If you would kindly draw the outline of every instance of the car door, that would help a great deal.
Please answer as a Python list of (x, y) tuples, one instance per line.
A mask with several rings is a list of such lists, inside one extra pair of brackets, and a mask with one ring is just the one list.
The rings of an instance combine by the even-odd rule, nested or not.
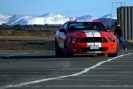
[(59, 34), (58, 39), (59, 47), (63, 49), (64, 47), (64, 41), (66, 37), (66, 32), (68, 23), (67, 22), (65, 23), (64, 24), (60, 30), (59, 29)]

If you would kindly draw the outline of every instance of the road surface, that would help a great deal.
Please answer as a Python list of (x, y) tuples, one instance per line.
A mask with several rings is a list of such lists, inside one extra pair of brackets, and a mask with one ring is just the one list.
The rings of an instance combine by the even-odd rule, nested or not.
[(95, 57), (88, 55), (76, 55), (73, 57), (67, 57), (69, 58), (61, 57), (55, 57), (54, 52), (50, 51), (38, 51), (18, 50), (1, 50), (0, 53), (0, 89), (133, 89), (133, 50), (123, 51), (119, 51), (119, 55), (116, 57), (112, 58), (107, 56), (108, 55), (102, 56), (93, 56)]

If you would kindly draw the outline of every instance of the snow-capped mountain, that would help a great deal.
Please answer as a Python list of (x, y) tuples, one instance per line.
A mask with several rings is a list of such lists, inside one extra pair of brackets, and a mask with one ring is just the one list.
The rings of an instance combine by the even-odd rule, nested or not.
[(32, 25), (37, 24), (41, 25), (48, 24), (60, 24), (64, 23), (64, 22), (69, 20), (70, 19), (64, 16), (58, 15), (60, 14), (47, 13), (47, 14), (40, 16), (29, 16), (15, 15), (11, 15), (9, 19), (6, 21), (2, 23), (4, 23), (10, 25), (14, 25), (18, 24), (25, 25)]
[(11, 16), (6, 14), (0, 14), (0, 24), (5, 23), (7, 23), (9, 19)]
[(112, 14), (109, 14), (105, 15), (100, 18), (97, 19), (99, 20), (105, 24), (107, 26), (114, 25), (117, 20), (117, 14), (114, 14), (110, 15)]
[[(50, 13), (46, 13), (46, 14), (39, 16), (28, 16), (24, 15), (26, 16), (18, 15), (12, 15), (0, 14), (0, 24), (4, 23), (10, 25), (14, 25), (18, 24), (25, 25), (32, 25), (36, 24), (37, 25), (52, 24), (62, 24), (67, 21), (70, 20), (88, 20), (99, 19), (95, 17), (96, 16), (90, 15), (86, 15), (78, 17), (69, 17), (63, 16), (59, 14)], [(109, 15), (106, 15), (100, 18), (100, 19), (107, 18), (109, 18)], [(112, 18), (115, 18), (116, 16), (117, 15), (112, 15)]]
[(113, 19), (117, 19), (117, 14), (114, 14), (110, 15), (112, 14), (108, 14), (101, 17), (102, 18), (108, 18)]
[(69, 17), (69, 20), (90, 20), (97, 19), (95, 16), (91, 15), (84, 15), (86, 16), (74, 17)]

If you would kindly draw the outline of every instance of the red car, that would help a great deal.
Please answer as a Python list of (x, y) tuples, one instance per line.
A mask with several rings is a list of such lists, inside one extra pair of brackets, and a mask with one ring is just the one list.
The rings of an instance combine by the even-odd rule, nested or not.
[(56, 56), (74, 56), (74, 54), (85, 54), (89, 53), (90, 54), (94, 54), (103, 55), (108, 54), (109, 57), (113, 57), (117, 56), (118, 52), (117, 41), (116, 36), (115, 36), (110, 32), (109, 31), (103, 23), (97, 20), (87, 21), (83, 20), (83, 21), (72, 20), (74, 21), (69, 21), (65, 22), (61, 28), (60, 29), (56, 31), (55, 42), (55, 52)]

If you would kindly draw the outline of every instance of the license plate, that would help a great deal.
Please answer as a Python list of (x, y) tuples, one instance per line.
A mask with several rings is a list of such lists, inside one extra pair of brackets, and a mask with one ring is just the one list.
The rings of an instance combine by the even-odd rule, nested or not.
[(99, 45), (89, 45), (90, 49), (99, 49)]

